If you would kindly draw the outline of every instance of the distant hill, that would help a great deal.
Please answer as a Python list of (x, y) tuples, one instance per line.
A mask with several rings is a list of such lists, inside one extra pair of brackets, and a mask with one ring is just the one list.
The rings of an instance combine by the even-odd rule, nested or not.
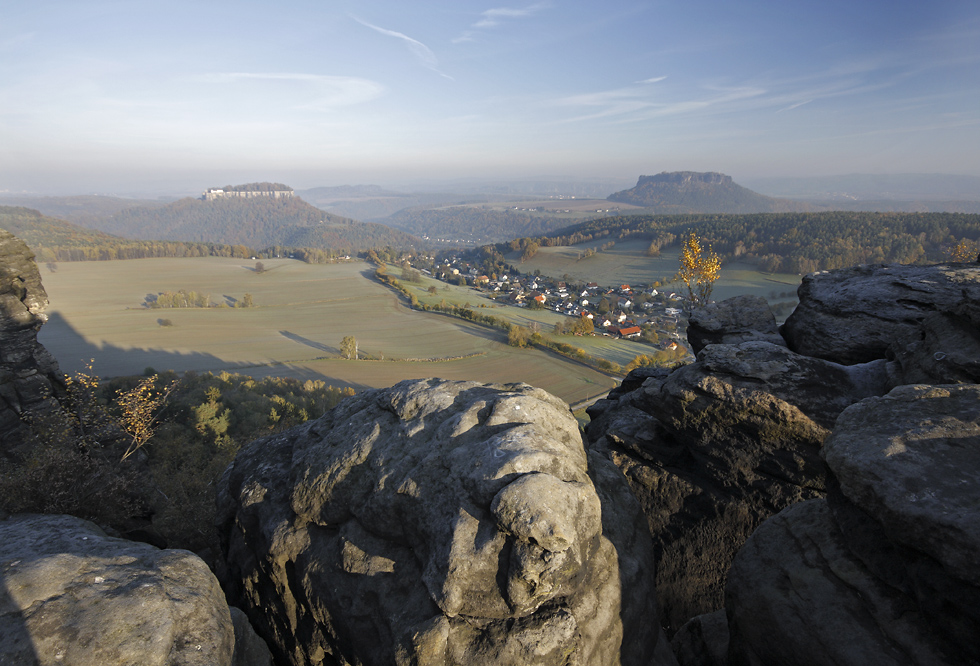
[(138, 206), (145, 207), (157, 207), (166, 205), (167, 201), (138, 199), (127, 199), (118, 197), (98, 195), (52, 196), (6, 195), (0, 198), (0, 205), (9, 206), (22, 206), (36, 210), (45, 215), (71, 221), (79, 220), (88, 217), (107, 217), (127, 208)]
[(767, 197), (735, 184), (730, 176), (713, 172), (686, 172), (663, 172), (654, 176), (640, 176), (635, 187), (609, 195), (608, 200), (648, 208), (653, 214), (685, 214), (708, 213), (737, 214), (791, 212), (807, 212), (825, 209), (810, 203)]
[[(945, 174), (848, 174), (832, 176), (763, 178), (746, 179), (747, 184), (754, 189), (773, 196), (844, 204), (848, 202), (881, 203), (889, 202), (893, 206), (909, 203), (922, 206), (924, 202), (930, 202), (929, 207), (956, 205), (962, 206), (965, 201), (980, 202), (980, 176)], [(963, 212), (952, 210), (947, 212)]]
[(354, 250), (390, 245), (399, 248), (420, 245), (419, 239), (384, 225), (360, 222), (335, 216), (312, 206), (298, 197), (280, 198), (263, 197), (259, 198), (223, 197), (213, 200), (187, 198), (159, 207), (132, 207), (104, 217), (87, 217), (78, 221), (88, 227), (130, 238), (239, 244), (254, 248), (275, 246)]
[(37, 248), (45, 246), (62, 246), (66, 247), (102, 244), (126, 240), (103, 232), (85, 228), (60, 219), (49, 217), (34, 209), (17, 206), (0, 206), (0, 226), (20, 238), (37, 253)]
[(22, 239), (35, 254), (38, 262), (132, 259), (158, 257), (236, 256), (244, 257), (253, 254), (252, 249), (212, 243), (197, 243), (177, 241), (132, 240), (90, 229), (62, 220), (47, 216), (32, 208), (0, 206), (0, 229), (5, 229)]

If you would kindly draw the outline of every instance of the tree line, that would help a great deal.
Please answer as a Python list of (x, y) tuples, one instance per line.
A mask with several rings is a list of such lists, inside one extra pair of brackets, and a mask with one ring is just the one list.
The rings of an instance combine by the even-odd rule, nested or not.
[[(543, 247), (573, 245), (608, 239), (641, 238), (650, 240), (648, 253), (656, 254), (694, 232), (717, 252), (723, 261), (740, 260), (757, 265), (760, 269), (772, 272), (805, 273), (869, 263), (910, 263), (945, 260), (962, 240), (975, 243), (980, 239), (980, 215), (951, 213), (889, 213), (832, 211), (812, 213), (777, 213), (738, 215), (709, 214), (620, 216), (598, 219), (570, 227), (546, 237), (519, 240), (520, 247), (535, 243)], [(495, 246), (498, 251), (505, 252), (513, 246), (513, 242)]]

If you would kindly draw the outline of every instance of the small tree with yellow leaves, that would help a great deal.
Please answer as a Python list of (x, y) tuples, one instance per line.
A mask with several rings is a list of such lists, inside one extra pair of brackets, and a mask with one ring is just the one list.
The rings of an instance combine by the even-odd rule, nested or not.
[(694, 306), (702, 306), (708, 303), (712, 291), (714, 282), (720, 277), (721, 259), (711, 250), (710, 246), (705, 249), (700, 238), (692, 231), (684, 244), (680, 257), (680, 269), (675, 279), (683, 281), (687, 287), (690, 303)]
[(957, 244), (948, 249), (946, 253), (950, 260), (956, 262), (969, 262), (976, 261), (980, 262), (980, 241), (972, 241), (963, 237)]
[(130, 442), (121, 460), (125, 460), (141, 448), (155, 433), (157, 418), (166, 404), (168, 398), (178, 384), (178, 380), (174, 380), (160, 387), (156, 386), (157, 374), (143, 379), (133, 389), (117, 392), (116, 403), (121, 411), (120, 424), (130, 437)]

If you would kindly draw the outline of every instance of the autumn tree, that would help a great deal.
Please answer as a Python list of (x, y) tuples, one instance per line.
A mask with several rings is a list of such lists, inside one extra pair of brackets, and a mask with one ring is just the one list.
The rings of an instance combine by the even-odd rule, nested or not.
[(341, 354), (344, 358), (357, 360), (358, 356), (358, 344), (355, 337), (351, 336), (345, 336), (341, 342)]
[(719, 278), (721, 265), (720, 258), (709, 247), (705, 248), (700, 238), (692, 232), (684, 244), (680, 257), (680, 269), (675, 279), (683, 281), (687, 288), (690, 302), (694, 307), (706, 305), (710, 298), (714, 283)]

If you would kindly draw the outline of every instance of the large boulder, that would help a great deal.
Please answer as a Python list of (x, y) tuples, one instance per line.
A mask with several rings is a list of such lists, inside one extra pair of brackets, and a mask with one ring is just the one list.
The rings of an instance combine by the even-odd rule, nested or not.
[(736, 551), (761, 522), (791, 504), (823, 495), (827, 469), (818, 451), (840, 411), (865, 397), (886, 392), (888, 376), (884, 360), (850, 367), (803, 356), (770, 342), (754, 341), (734, 345), (706, 345), (695, 362), (669, 373), (651, 373), (640, 387), (596, 404), (589, 412), (594, 419), (586, 430), (596, 449), (607, 451), (628, 479), (643, 508), (654, 542), (658, 560), (657, 587), (663, 625), (672, 633), (691, 617), (721, 609), (727, 571)]
[(781, 336), (773, 314), (764, 298), (750, 295), (741, 295), (718, 302), (714, 302), (696, 309), (691, 313), (687, 330), (687, 339), (695, 355), (708, 344), (733, 344), (753, 340), (764, 341), (783, 346), (787, 345)]
[(894, 344), (919, 340), (921, 323), (933, 312), (952, 312), (964, 306), (976, 310), (980, 301), (980, 266), (973, 264), (946, 264), (929, 266), (887, 265), (860, 266), (836, 271), (815, 273), (805, 276), (798, 292), (800, 303), (784, 324), (782, 332), (790, 348), (802, 354), (850, 364), (885, 358)]
[(732, 563), (726, 594), (726, 608), (731, 627), (730, 664), (798, 664), (819, 665), (876, 664), (976, 664), (980, 649), (980, 526), (980, 386), (976, 385), (902, 386), (879, 398), (870, 398), (845, 410), (823, 448), (834, 478), (828, 498), (793, 506), (766, 522), (754, 533)]
[(252, 660), (234, 659), (235, 633), (229, 609), (219, 583), (201, 559), (187, 551), (161, 550), (149, 545), (109, 537), (92, 523), (69, 516), (19, 514), (0, 520), (0, 663), (13, 666), (62, 663), (76, 666), (151, 665), (169, 666), (194, 665), (270, 664), (267, 650), (263, 661), (261, 645), (247, 626), (241, 629), (243, 645), (248, 644)]
[(219, 490), (219, 524), (225, 557), (224, 583), (232, 599), (239, 601), (285, 663), (301, 664), (664, 664), (662, 644), (659, 658), (652, 548), (636, 503), (615, 467), (601, 455), (586, 453), (574, 418), (561, 400), (531, 386), (421, 380), (403, 382), (389, 389), (367, 391), (347, 400), (320, 419), (244, 448), (222, 478)]
[(21, 452), (17, 450), (27, 432), (21, 417), (27, 413), (33, 413), (40, 417), (59, 408), (55, 396), (63, 392), (63, 379), (56, 362), (49, 352), (37, 342), (37, 333), (46, 318), (43, 312), (48, 303), (34, 259), (34, 255), (24, 242), (0, 228), (0, 344), (0, 444), (0, 457), (17, 457)]

